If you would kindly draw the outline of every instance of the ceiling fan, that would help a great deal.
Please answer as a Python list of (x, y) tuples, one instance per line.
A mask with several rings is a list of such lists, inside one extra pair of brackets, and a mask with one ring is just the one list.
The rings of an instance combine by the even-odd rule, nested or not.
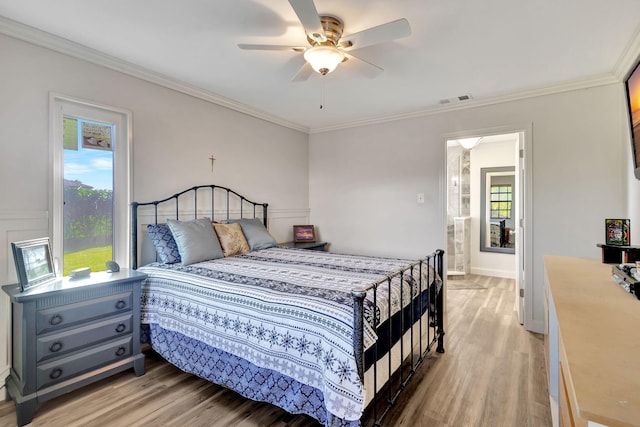
[(249, 50), (280, 50), (298, 52), (303, 52), (305, 63), (294, 77), (292, 81), (303, 81), (308, 79), (314, 71), (324, 76), (334, 70), (341, 62), (352, 61), (358, 67), (361, 72), (370, 77), (378, 75), (383, 69), (354, 55), (353, 52), (358, 49), (408, 36), (412, 33), (408, 20), (403, 18), (383, 24), (343, 37), (344, 23), (340, 18), (332, 15), (319, 15), (315, 6), (313, 0), (288, 0), (303, 26), (310, 46), (293, 46), (254, 44), (238, 44), (239, 48)]

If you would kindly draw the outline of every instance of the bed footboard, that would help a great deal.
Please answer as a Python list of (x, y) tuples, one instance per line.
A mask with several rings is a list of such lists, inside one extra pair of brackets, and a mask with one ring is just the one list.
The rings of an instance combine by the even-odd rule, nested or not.
[[(437, 353), (444, 353), (444, 335), (443, 266), (444, 250), (436, 250), (434, 253), (400, 271), (396, 272), (364, 289), (356, 289), (351, 292), (354, 306), (354, 335), (353, 340), (358, 373), (364, 385), (366, 368), (364, 341), (365, 313), (365, 299), (369, 291), (373, 296), (373, 307), (377, 307), (378, 286), (388, 282), (387, 289), (391, 289), (391, 281), (398, 276), (402, 286), (412, 286), (411, 281), (405, 281), (405, 276), (413, 277), (413, 270), (417, 268), (421, 272), (426, 265), (426, 277), (420, 273), (418, 283), (413, 285), (417, 290), (418, 298), (412, 298), (408, 304), (410, 319), (405, 319), (405, 309), (399, 309), (400, 325), (411, 324), (407, 330), (401, 329), (399, 342), (395, 342), (391, 338), (387, 340), (387, 345), (375, 343), (373, 347), (374, 360), (370, 368), (373, 372), (373, 398), (370, 403), (372, 425), (379, 426), (384, 417), (395, 403), (398, 397), (425, 358), (434, 348)], [(379, 354), (388, 354), (386, 370), (387, 376), (383, 379), (384, 389), (380, 393), (378, 381), (378, 358)], [(396, 370), (392, 366), (392, 351), (399, 352), (400, 365)], [(386, 406), (380, 410), (379, 404), (382, 399), (381, 394), (386, 396)], [(377, 335), (380, 327), (376, 315), (373, 328)], [(387, 325), (390, 336), (393, 322), (389, 319)], [(387, 310), (391, 314), (391, 299), (389, 295)], [(409, 346), (405, 345), (405, 333), (409, 334)], [(403, 292), (400, 292), (400, 307), (405, 307), (402, 298)], [(426, 307), (422, 297), (423, 293), (427, 294)], [(398, 377), (392, 382), (393, 376)], [(397, 387), (392, 386), (395, 381)]]

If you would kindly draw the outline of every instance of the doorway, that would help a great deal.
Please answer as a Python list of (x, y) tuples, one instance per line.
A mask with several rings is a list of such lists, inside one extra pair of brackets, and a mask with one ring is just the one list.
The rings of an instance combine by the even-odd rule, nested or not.
[(527, 296), (525, 266), (526, 255), (524, 223), (526, 199), (525, 138), (527, 131), (506, 130), (502, 132), (478, 132), (474, 134), (447, 136), (446, 211), (447, 270), (449, 277), (470, 274), (515, 279), (514, 302), (520, 323), (526, 325), (526, 308)]

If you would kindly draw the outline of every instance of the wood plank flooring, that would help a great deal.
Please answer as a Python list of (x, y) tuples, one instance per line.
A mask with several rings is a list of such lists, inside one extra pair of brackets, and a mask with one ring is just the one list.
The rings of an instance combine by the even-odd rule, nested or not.
[[(448, 281), (445, 353), (433, 356), (420, 370), (404, 392), (404, 397), (385, 418), (385, 426), (478, 427), (546, 427), (551, 425), (546, 382), (542, 336), (525, 331), (518, 323), (513, 307), (514, 297), (513, 280), (467, 275), (463, 281), (452, 279)], [(138, 378), (131, 372), (125, 372), (39, 405), (31, 426), (71, 427), (80, 426), (215, 426), (266, 426), (317, 427), (318, 423), (305, 416), (291, 415), (271, 405), (248, 400), (230, 391), (180, 371), (153, 353), (147, 351), (146, 374)], [(0, 402), (0, 426), (16, 426), (15, 407), (13, 402)]]

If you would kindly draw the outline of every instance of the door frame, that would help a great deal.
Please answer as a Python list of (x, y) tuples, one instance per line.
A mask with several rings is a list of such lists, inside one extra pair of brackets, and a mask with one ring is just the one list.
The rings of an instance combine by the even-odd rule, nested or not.
[(443, 194), (441, 231), (443, 230), (445, 243), (447, 238), (447, 204), (446, 200), (447, 188), (447, 157), (446, 152), (447, 140), (511, 133), (520, 133), (518, 150), (521, 155), (517, 162), (521, 205), (519, 223), (521, 232), (517, 240), (516, 283), (514, 307), (518, 312), (519, 321), (528, 330), (536, 330), (533, 318), (533, 304), (534, 300), (533, 291), (533, 252), (532, 207), (533, 193), (532, 166), (532, 134), (533, 124), (529, 122), (487, 128), (473, 129), (442, 134), (441, 139), (445, 152), (443, 160), (444, 166), (441, 178), (441, 194)]

